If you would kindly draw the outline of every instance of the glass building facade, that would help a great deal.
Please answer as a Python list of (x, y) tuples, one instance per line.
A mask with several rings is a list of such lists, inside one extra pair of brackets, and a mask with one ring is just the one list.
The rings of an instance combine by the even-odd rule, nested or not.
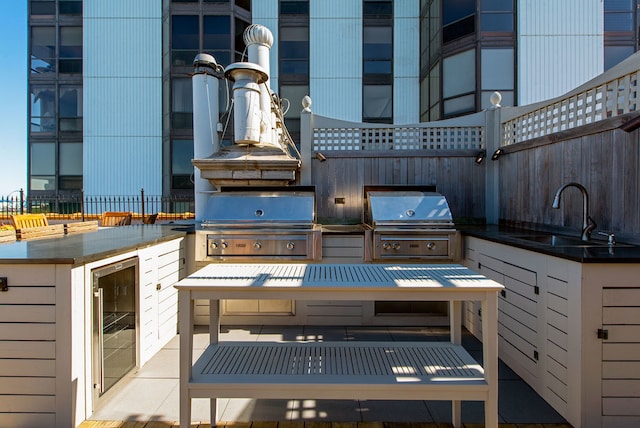
[(53, 1), (31, 1), (29, 11), (29, 32), (28, 121), (28, 187), (30, 191), (41, 192), (77, 192), (81, 190), (83, 169), (82, 158), (83, 105), (82, 84), (83, 59), (82, 12), (83, 5), (82, 0), (67, 0)]
[[(244, 59), (243, 31), (252, 21), (252, 8), (272, 9), (277, 22), (274, 32), (277, 54), (271, 65), (278, 87), (273, 89), (283, 98), (293, 101), (286, 113), (287, 126), (295, 141), (300, 141), (300, 99), (313, 90), (314, 44), (310, 43), (311, 25), (324, 3), (304, 0), (163, 0), (157, 4), (162, 10), (162, 66), (162, 165), (158, 165), (164, 195), (192, 193), (193, 149), (191, 72), (193, 59), (198, 52), (211, 53), (222, 66)], [(502, 94), (502, 105), (514, 105), (518, 99), (518, 0), (415, 0), (419, 56), (415, 57), (419, 86), (419, 121), (430, 121), (463, 115), (489, 107), (489, 95), (496, 90)], [(28, 191), (32, 193), (80, 193), (83, 186), (83, 111), (83, 0), (29, 0), (28, 155)], [(363, 0), (358, 4), (361, 24), (357, 38), (361, 46), (361, 79), (357, 82), (363, 122), (392, 123), (398, 105), (394, 107), (394, 79), (398, 68), (395, 41), (399, 34), (394, 25), (399, 0)], [(638, 50), (639, 0), (604, 0), (604, 70)], [(221, 124), (225, 127), (222, 144), (231, 144), (233, 127), (228, 113), (229, 97), (225, 84), (220, 87)], [(323, 17), (331, 15), (323, 9)]]

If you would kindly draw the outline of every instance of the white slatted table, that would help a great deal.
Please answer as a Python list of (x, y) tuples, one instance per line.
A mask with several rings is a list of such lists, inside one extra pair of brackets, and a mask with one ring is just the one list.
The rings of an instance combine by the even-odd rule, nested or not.
[[(179, 291), (180, 365), (180, 426), (191, 426), (191, 398), (211, 398), (212, 425), (217, 421), (216, 398), (332, 399), (449, 400), (453, 402), (452, 417), (454, 426), (460, 426), (460, 401), (471, 400), (485, 402), (485, 427), (498, 427), (497, 338), (497, 294), (502, 286), (460, 265), (454, 264), (434, 265), (328, 264), (210, 264), (176, 284)], [(359, 300), (450, 301), (451, 342), (219, 342), (219, 302), (224, 299)], [(481, 301), (483, 317), (482, 339), (484, 366), (480, 366), (461, 345), (461, 301)], [(193, 365), (193, 304), (195, 299), (208, 299), (211, 303), (210, 345)]]

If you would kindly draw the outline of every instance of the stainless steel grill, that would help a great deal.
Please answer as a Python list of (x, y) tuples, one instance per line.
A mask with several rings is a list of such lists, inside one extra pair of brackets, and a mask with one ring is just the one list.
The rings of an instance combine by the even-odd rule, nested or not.
[(315, 222), (315, 192), (311, 187), (252, 188), (223, 188), (209, 198), (204, 214), (204, 219), (196, 232), (196, 260), (200, 262), (233, 261), (254, 261), (264, 259), (312, 260), (318, 260), (321, 256), (321, 231)]
[(365, 215), (364, 222), (369, 228), (366, 239), (365, 256), (368, 261), (436, 260), (451, 261), (459, 258), (459, 237), (454, 225), (451, 212), (446, 198), (430, 186), (393, 186), (384, 188), (372, 187), (365, 187)]

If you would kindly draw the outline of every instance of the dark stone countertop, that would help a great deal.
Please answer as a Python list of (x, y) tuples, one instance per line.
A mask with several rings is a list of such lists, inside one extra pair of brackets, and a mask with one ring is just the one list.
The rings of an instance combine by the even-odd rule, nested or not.
[(591, 241), (585, 246), (554, 246), (527, 240), (521, 238), (529, 236), (533, 237), (545, 235), (554, 235), (579, 240), (578, 234), (537, 231), (493, 225), (483, 226), (461, 226), (457, 228), (465, 235), (544, 254), (582, 263), (640, 263), (640, 245), (618, 243), (610, 247), (606, 241), (596, 240)]
[(186, 232), (169, 227), (158, 225), (132, 225), (128, 226), (105, 228), (94, 231), (67, 235), (58, 238), (18, 241), (11, 243), (0, 244), (0, 264), (64, 264), (81, 265), (130, 251), (147, 247), (184, 236)]

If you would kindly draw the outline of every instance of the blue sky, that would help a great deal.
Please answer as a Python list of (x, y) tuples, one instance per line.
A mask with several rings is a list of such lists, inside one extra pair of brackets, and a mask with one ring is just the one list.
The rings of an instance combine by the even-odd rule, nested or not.
[(22, 188), (26, 190), (26, 146), (27, 124), (26, 114), (27, 108), (27, 0), (10, 0), (2, 2), (3, 12), (0, 16), (0, 157), (0, 196), (5, 196), (11, 192)]

